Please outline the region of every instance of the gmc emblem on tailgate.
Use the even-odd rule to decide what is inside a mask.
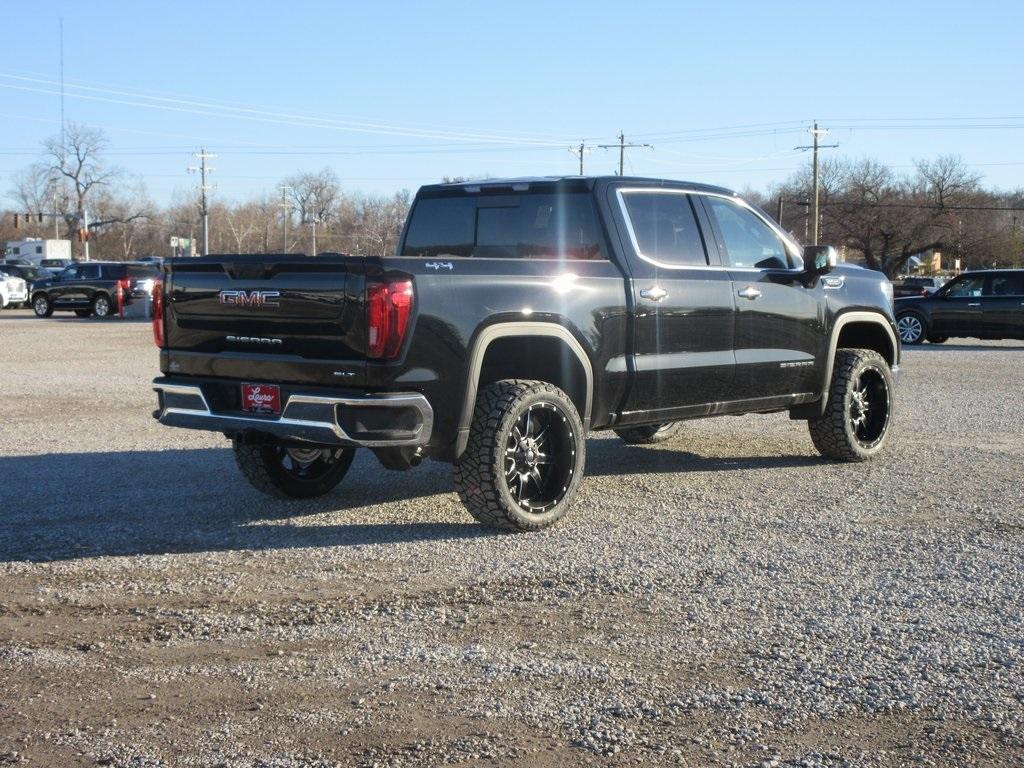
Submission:
[[[218,301],[223,305],[259,308],[275,308],[280,306],[277,300],[280,296],[280,292],[275,290],[254,290],[250,291],[240,290],[226,290],[218,292]]]

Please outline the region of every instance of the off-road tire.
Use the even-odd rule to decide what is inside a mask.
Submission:
[[[810,436],[816,448],[822,456],[838,461],[861,462],[876,456],[884,447],[891,430],[895,389],[891,372],[887,363],[876,351],[864,349],[840,349],[836,352],[824,415],[808,420]],[[851,422],[853,391],[865,371],[875,371],[884,384],[887,393],[885,419],[880,438],[867,444],[858,438]]]
[[[53,304],[45,294],[40,294],[32,299],[33,310],[37,317],[44,318],[51,317],[54,311]]]
[[[679,435],[682,430],[683,425],[681,421],[666,422],[667,423],[634,427],[627,427],[613,430],[618,437],[626,443],[632,445],[641,445],[661,443],[673,439]]]
[[[103,319],[107,319],[113,316],[115,312],[114,305],[110,297],[105,294],[100,294],[94,298],[90,305],[90,311],[95,318]]]
[[[584,474],[586,443],[582,421],[572,401],[561,389],[547,382],[527,380],[504,380],[485,386],[478,394],[472,420],[467,448],[454,466],[454,484],[461,500],[473,517],[486,526],[505,530],[522,532],[539,530],[554,524],[565,515],[573,500]],[[507,445],[521,417],[531,408],[548,409],[562,418],[562,437],[565,460],[556,471],[567,473],[567,478],[554,505],[542,512],[525,510],[516,499],[507,479],[506,460]]]
[[[341,449],[328,467],[314,478],[300,478],[290,473],[283,465],[279,454],[280,446],[273,442],[250,443],[236,438],[233,442],[235,461],[242,473],[252,486],[270,496],[283,499],[304,499],[322,496],[333,490],[341,481],[349,469],[355,454],[355,448]]]

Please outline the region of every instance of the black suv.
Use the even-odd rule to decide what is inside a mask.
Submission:
[[[31,295],[31,305],[37,317],[50,317],[54,311],[70,310],[80,317],[106,318],[117,312],[121,305],[126,305],[148,292],[159,275],[159,270],[152,265],[117,262],[79,262],[71,265],[49,280],[34,283]]]
[[[240,471],[260,491],[287,498],[326,494],[342,480],[358,447],[370,449],[387,469],[409,469],[425,458],[453,463],[455,485],[470,514],[485,524],[513,530],[537,530],[562,517],[583,478],[588,432],[613,429],[626,443],[656,443],[676,435],[682,420],[725,414],[781,411],[808,423],[812,440],[824,457],[861,462],[883,451],[889,431],[900,354],[889,281],[879,272],[836,264],[834,248],[797,246],[764,212],[728,189],[655,179],[567,177],[434,185],[418,191],[395,256],[226,255],[170,260],[154,299],[154,336],[160,349],[157,418],[166,425],[220,432],[231,438]]]
[[[985,339],[1024,339],[1024,270],[989,270],[964,273],[929,296],[896,299],[895,306],[898,329],[902,343],[919,344],[926,340],[939,344],[951,337],[971,337]]]

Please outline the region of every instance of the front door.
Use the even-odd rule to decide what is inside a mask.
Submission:
[[[648,421],[658,417],[671,418],[705,413],[730,390],[734,369],[733,343],[734,311],[729,273],[709,261],[693,200],[687,192],[660,187],[625,187],[611,192],[613,209],[626,234],[623,245],[629,257],[634,327],[632,363],[634,367],[633,383],[620,423]]]
[[[1024,272],[1008,272],[1004,274],[992,273],[990,277],[990,285],[983,298],[983,312],[985,328],[996,337],[1024,339]]]
[[[985,274],[972,275],[968,274],[961,276],[940,289],[932,307],[930,334],[938,336],[974,336],[985,335],[985,321],[983,313],[983,300],[985,280]]]
[[[777,400],[816,393],[820,389],[819,366],[826,353],[824,279],[818,279],[806,286],[798,277],[802,273],[783,240],[760,215],[734,198],[702,194],[700,198],[707,212],[722,262],[728,265],[736,311],[734,341],[736,372],[729,399],[740,401],[764,400],[770,406]],[[827,278],[840,290],[842,277]]]

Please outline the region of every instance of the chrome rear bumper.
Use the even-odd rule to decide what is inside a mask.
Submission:
[[[433,411],[427,399],[420,393],[386,393],[362,396],[341,397],[293,392],[288,398],[280,417],[218,413],[212,410],[199,386],[158,379],[152,383],[159,398],[159,409],[153,414],[163,425],[232,434],[244,432],[258,432],[272,435],[283,440],[327,445],[373,447],[422,446],[430,440],[433,424]],[[361,416],[385,409],[383,426],[380,413],[368,429],[360,420]],[[342,426],[343,422],[349,425],[348,431]]]

